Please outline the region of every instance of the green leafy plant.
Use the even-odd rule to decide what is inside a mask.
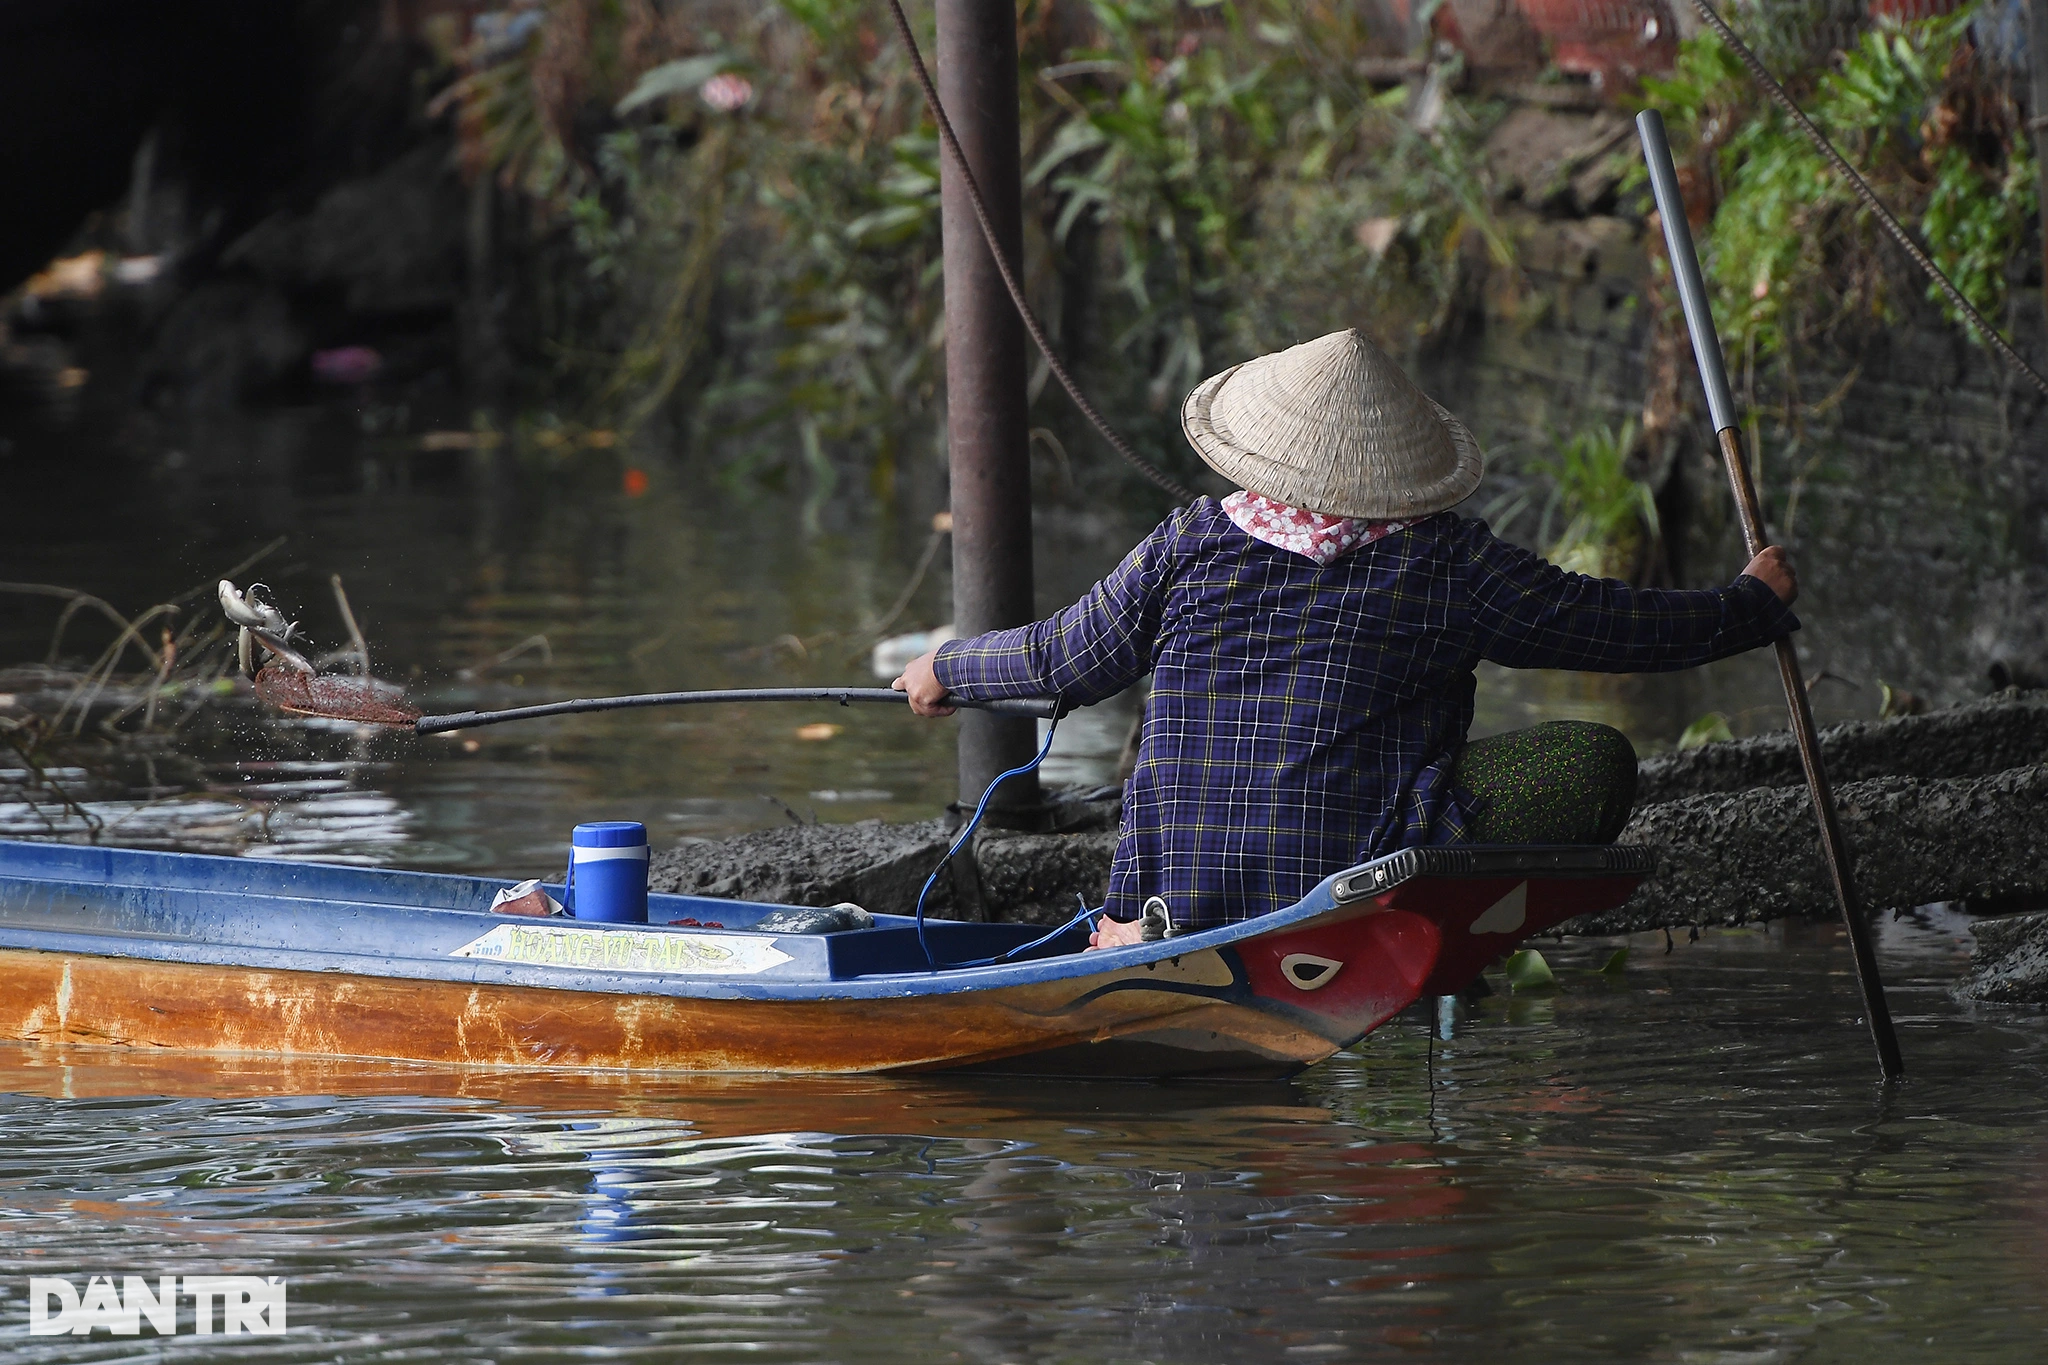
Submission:
[[[1636,427],[1631,419],[1618,429],[1606,425],[1581,431],[1556,443],[1553,456],[1538,461],[1535,468],[1552,482],[1539,525],[1538,538],[1552,562],[1569,571],[1609,578],[1633,579],[1638,577],[1661,528],[1652,488],[1627,470],[1628,456],[1635,443]]]
[[[1719,196],[1701,246],[1722,332],[1732,354],[1755,363],[1846,318],[1889,316],[1888,257],[1870,217],[1800,132],[1775,107],[1757,99],[1746,72],[1712,33],[1687,40],[1671,77],[1645,80],[1645,90],[1690,147],[1697,183],[1718,185]],[[2004,296],[2004,264],[2017,251],[2038,198],[2032,152],[2007,101],[1992,97],[1975,74],[1967,34],[1974,6],[1951,16],[1909,23],[1879,22],[1829,66],[1789,74],[1807,112],[1903,218],[1916,223],[1935,261],[1976,306],[1994,315]],[[1937,287],[1927,284],[1927,297],[1942,301]]]
[[[622,427],[667,421],[716,456],[727,478],[822,487],[834,462],[864,461],[875,487],[892,482],[899,443],[928,427],[941,376],[938,142],[903,52],[870,9],[833,0],[784,0],[773,6],[670,0],[555,0],[460,53],[458,77],[434,107],[453,110],[465,167],[527,197],[550,240],[571,247],[582,277],[547,281],[546,355],[563,380],[581,376]],[[1026,0],[1018,6],[1026,191],[1026,289],[1111,416],[1169,462],[1184,457],[1172,418],[1181,394],[1230,352],[1265,350],[1367,316],[1389,342],[1426,337],[1446,322],[1471,261],[1509,261],[1509,237],[1495,220],[1479,145],[1497,109],[1459,99],[1457,62],[1438,63],[1428,80],[1375,95],[1357,81],[1356,58],[1379,42],[1359,7],[1263,0]]]
[[[1514,995],[1529,995],[1553,993],[1559,989],[1557,979],[1543,955],[1535,949],[1519,949],[1508,956],[1502,970]]]
[[[1709,743],[1730,741],[1734,738],[1728,717],[1723,713],[1717,711],[1704,714],[1688,725],[1681,733],[1676,744],[1677,751],[1684,752],[1699,748]]]
[[[903,450],[929,432],[943,378],[937,141],[903,53],[871,8],[827,0],[746,5],[724,0],[559,0],[524,15],[509,46],[475,46],[439,106],[454,109],[465,165],[526,196],[542,231],[545,358],[565,383],[578,380],[621,426],[664,422],[683,445],[709,452],[725,478],[819,492],[854,463],[886,490]],[[1181,393],[1227,358],[1271,349],[1362,318],[1396,348],[1442,334],[1478,272],[1512,264],[1514,236],[1498,217],[1482,147],[1503,106],[1461,94],[1457,59],[1436,60],[1419,79],[1376,93],[1357,78],[1359,55],[1384,49],[1360,6],[1257,0],[1021,0],[1026,289],[1109,416],[1165,463],[1186,459],[1173,419]],[[1974,95],[1961,18],[1873,30],[1839,61],[1816,65],[1833,0],[1791,0],[1744,16],[1817,116],[1920,226],[1973,301],[1993,309],[2034,205],[2032,154],[1996,99]],[[1892,300],[1870,227],[1796,134],[1764,106],[1728,53],[1707,37],[1687,42],[1673,76],[1650,86],[1697,181],[1720,199],[1704,243],[1722,324],[1736,362],[1763,360],[1843,317],[1881,314]],[[1541,542],[1570,568],[1636,578],[1658,548],[1655,504],[1622,467],[1632,431],[1574,435],[1556,454]],[[1032,420],[1059,434],[1068,416],[1057,402]]]

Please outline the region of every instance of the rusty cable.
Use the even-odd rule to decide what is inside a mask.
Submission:
[[[2042,393],[2048,396],[2048,379],[2032,367],[1962,293],[1877,196],[1865,179],[1836,149],[1720,15],[1704,0],[1692,0],[1693,8],[1735,54],[1774,102],[1792,119],[1838,173],[1845,176],[1858,197],[1876,215],[1888,234],[1939,287],[1949,301],[2011,366],[2025,376]]]
[[[1040,322],[1026,300],[1022,287],[1001,247],[975,177],[932,82],[900,1],[889,0],[895,23],[945,147],[961,175],[980,230],[1011,299],[1024,324],[1052,372],[1081,413],[1124,460],[1155,485],[1181,501],[1192,502],[1196,494],[1139,454],[1106,420],[1082,392],[1054,350]]]

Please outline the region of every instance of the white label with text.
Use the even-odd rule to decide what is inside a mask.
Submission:
[[[530,965],[632,972],[738,975],[759,973],[793,959],[764,937],[749,935],[698,935],[615,929],[583,929],[553,926],[519,926],[503,924],[452,951],[450,955]]]

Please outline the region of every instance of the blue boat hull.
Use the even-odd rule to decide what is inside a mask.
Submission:
[[[493,915],[487,909],[499,880],[63,845],[0,842],[0,1036],[44,1043],[495,1065],[681,1071],[877,1072],[977,1067],[1081,1075],[1287,1075],[1355,1041],[1419,996],[1466,980],[1515,942],[1575,914],[1619,904],[1649,868],[1643,849],[1413,850],[1336,875],[1287,911],[1166,942],[1085,954],[1079,928],[1004,965],[930,968],[910,920],[881,916],[875,929],[822,935],[761,934],[748,927],[782,906],[653,895],[647,927]],[[1029,926],[931,922],[925,936],[939,964],[981,959],[1017,949],[1041,932]]]

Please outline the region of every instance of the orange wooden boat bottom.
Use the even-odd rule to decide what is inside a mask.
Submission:
[[[1101,952],[1077,952],[1079,928],[1043,945],[1030,927],[932,922],[929,951],[911,921],[881,916],[875,929],[812,936],[749,928],[778,907],[661,896],[648,926],[524,919],[486,912],[497,883],[464,878],[46,845],[0,844],[0,1036],[38,1044],[299,1058],[363,1058],[466,1066],[685,1073],[841,1074],[965,1070],[1076,1076],[1287,1076],[1354,1042],[1421,997],[1457,991],[1520,941],[1577,914],[1620,904],[1649,868],[1647,851],[1597,848],[1410,849],[1331,877],[1295,907],[1188,936]]]
[[[936,1013],[928,997],[811,1001],[635,996],[0,950],[0,1035],[38,1043],[313,1057],[363,1057],[460,1064],[690,1071],[851,1073],[971,1066],[1067,1048],[1102,1051],[1101,1069],[1122,1075],[1139,1053],[1167,1050],[1187,1054],[1177,1070],[1286,1074],[1328,1056],[1346,1040],[1260,1011],[1170,988],[1229,986],[1233,974],[1213,950],[1097,978],[1090,985],[1117,987],[1078,1003],[1066,982],[1009,987],[954,1000]],[[1085,1055],[1061,1056],[1055,1070],[1090,1071]]]

